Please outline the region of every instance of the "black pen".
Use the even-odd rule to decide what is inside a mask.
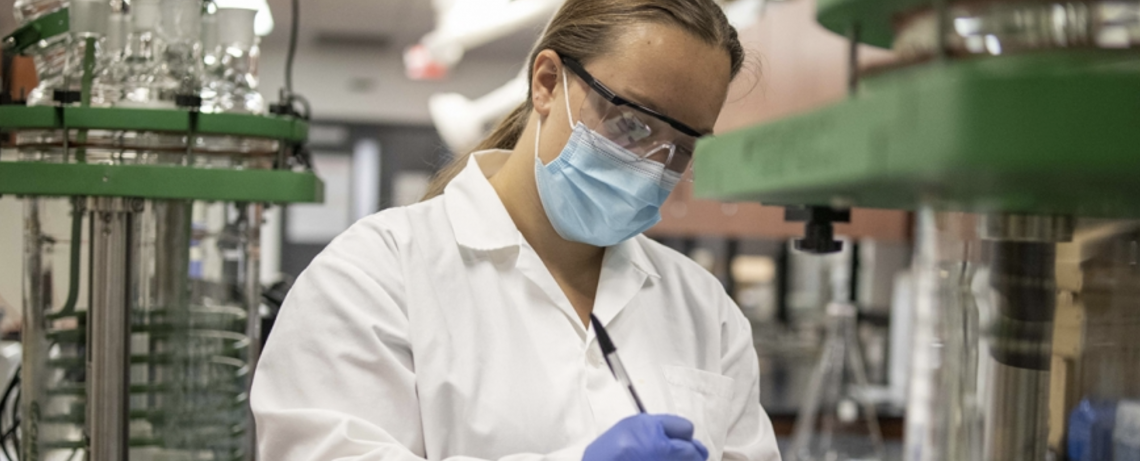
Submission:
[[[590,316],[591,322],[595,329],[596,335],[605,360],[612,373],[619,383],[625,386],[629,394],[640,413],[647,413],[621,361],[616,352],[616,348],[599,320],[592,313]]]

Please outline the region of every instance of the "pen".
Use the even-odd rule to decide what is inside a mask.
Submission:
[[[621,361],[616,352],[616,348],[599,320],[592,313],[590,316],[591,322],[595,329],[597,338],[605,360],[612,373],[619,383],[626,387],[635,405],[640,413],[647,413]]]

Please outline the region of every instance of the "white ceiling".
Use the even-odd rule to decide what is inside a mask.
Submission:
[[[383,39],[387,44],[383,52],[401,52],[405,48],[418,42],[420,38],[434,28],[434,12],[431,0],[300,0],[301,18],[299,40],[303,43],[312,43],[319,34],[330,34],[346,38],[358,38],[368,42]],[[467,58],[517,59],[521,61],[529,50],[539,31],[539,25],[533,30],[523,31],[469,52]],[[285,46],[287,42],[291,9],[291,0],[268,0],[276,23],[274,32],[262,40],[265,47]]]

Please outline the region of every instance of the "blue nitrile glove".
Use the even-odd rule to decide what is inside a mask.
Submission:
[[[705,461],[708,457],[708,450],[698,441],[693,438],[694,425],[689,421],[681,417],[670,415],[659,415],[639,414],[622,420],[601,435],[586,448],[582,461]]]

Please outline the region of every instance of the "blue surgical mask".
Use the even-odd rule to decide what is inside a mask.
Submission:
[[[580,122],[574,125],[572,121],[572,134],[558,157],[545,166],[538,155],[538,133],[535,144],[535,172],[538,191],[547,216],[556,231],[562,238],[601,247],[611,246],[640,234],[660,221],[660,208],[681,177],[678,173],[666,170],[661,163],[642,160],[636,155],[590,129]],[[563,74],[568,113],[570,112],[566,78]],[[541,120],[537,130],[541,134]]]

